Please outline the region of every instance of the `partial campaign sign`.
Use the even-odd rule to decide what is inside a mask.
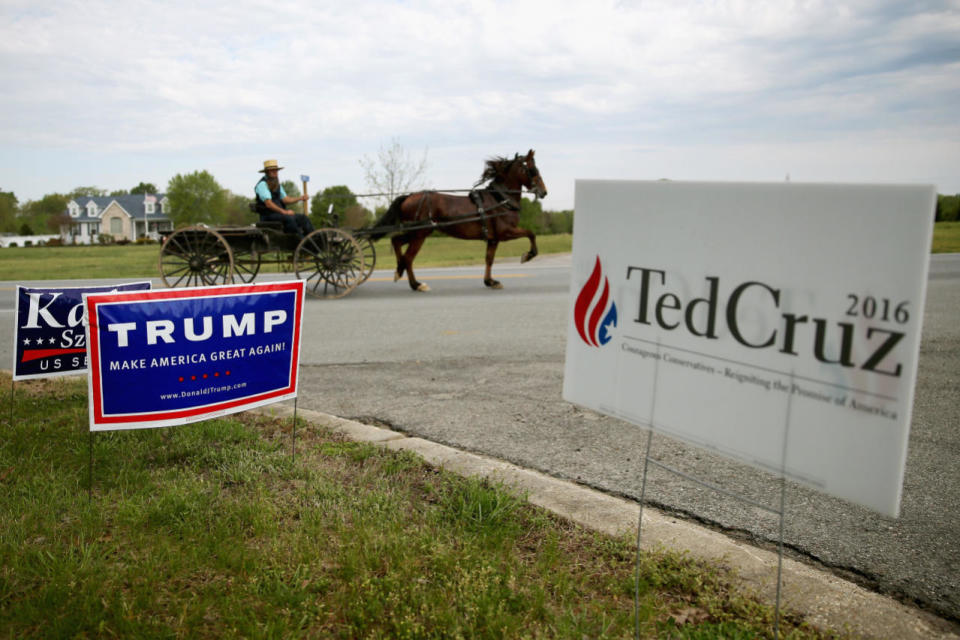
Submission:
[[[303,281],[167,290],[138,293],[95,294],[83,297],[89,319],[88,336],[90,358],[89,397],[91,431],[171,426],[207,419],[295,397],[297,390],[304,285]]]
[[[116,285],[77,287],[61,287],[45,288],[16,286],[13,379],[17,380],[85,373],[87,369],[86,344],[82,295],[86,293],[143,290],[150,289],[150,281]]]
[[[899,511],[924,306],[935,197],[931,186],[746,184],[607,181],[577,181],[570,311],[563,398],[741,460],[895,517]]]

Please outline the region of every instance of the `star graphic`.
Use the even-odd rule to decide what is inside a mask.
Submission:
[[[616,326],[616,319],[612,319],[601,326],[600,341],[604,343],[610,339],[609,329]]]
[[[29,338],[25,338],[22,343],[26,346],[30,345],[31,344],[31,340]]]
[[[48,343],[51,345],[55,344],[56,340],[56,338],[54,337],[50,337]]]

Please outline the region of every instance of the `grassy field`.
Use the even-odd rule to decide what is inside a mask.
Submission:
[[[88,434],[86,380],[73,378],[17,382],[12,408],[8,396],[0,415],[0,638],[632,638],[634,631],[635,554],[632,540],[607,538],[561,521],[498,486],[433,469],[413,455],[345,441],[318,426],[298,425],[296,458],[291,456],[291,423],[249,413],[176,428]],[[639,624],[642,638],[751,638],[771,636],[772,610],[740,594],[723,571],[671,553],[644,554],[639,558]],[[789,615],[781,623],[782,638],[828,638]],[[93,441],[93,492],[88,499],[88,449]],[[0,375],[0,387],[10,388],[9,375]]]
[[[960,252],[960,222],[937,222],[935,227],[932,245],[932,253],[955,253]]]
[[[0,281],[57,279],[67,277],[83,278],[140,277],[157,277],[160,246],[148,245],[54,247],[37,247],[0,249]],[[483,264],[486,244],[476,241],[464,241],[438,235],[428,239],[415,262],[416,267],[432,267]],[[942,222],[936,224],[932,244],[932,253],[960,252],[960,222]],[[567,234],[537,237],[540,254],[571,252],[572,236]],[[375,243],[377,269],[395,269],[395,259],[388,238]],[[528,242],[522,239],[503,243],[498,247],[497,260],[519,256],[528,250]],[[278,271],[277,265],[266,265],[261,269],[265,272]]]
[[[0,249],[0,280],[39,280],[64,278],[159,277],[159,244],[145,245],[49,247],[35,247]],[[415,263],[416,267],[469,265],[484,263],[485,243],[477,241],[465,241],[442,236],[428,238]],[[537,238],[541,254],[570,252],[573,236],[562,234]],[[375,243],[377,269],[395,269],[396,263],[388,238]],[[529,244],[525,239],[500,243],[497,260],[519,256],[528,250]],[[262,272],[278,271],[276,265],[264,265]]]

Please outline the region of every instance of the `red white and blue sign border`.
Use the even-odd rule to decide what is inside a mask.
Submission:
[[[117,294],[84,295],[84,308],[89,320],[86,327],[90,362],[88,379],[90,431],[101,431],[164,427],[191,423],[239,412],[297,397],[300,346],[304,295],[304,280],[290,282],[204,287],[176,290],[171,289]],[[127,304],[149,301],[203,299],[243,295],[255,295],[289,291],[295,294],[290,365],[286,384],[269,392],[172,411],[157,411],[138,413],[104,414],[104,391],[101,379],[100,339],[97,324],[97,310],[100,305]]]

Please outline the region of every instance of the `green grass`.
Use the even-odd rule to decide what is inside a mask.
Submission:
[[[159,245],[141,245],[68,247],[36,247],[0,249],[0,279],[5,281],[74,278],[114,278],[159,277]],[[478,241],[464,241],[436,234],[427,239],[414,265],[419,268],[483,264],[486,244]],[[960,222],[938,222],[935,226],[932,244],[932,253],[960,252]],[[571,252],[573,237],[569,234],[538,236],[537,241],[540,255]],[[395,270],[395,258],[388,239],[382,239],[375,244],[377,269]],[[495,262],[517,257],[526,252],[530,246],[525,239],[500,243]],[[278,265],[263,265],[262,272],[275,272],[279,270]]]
[[[71,278],[112,278],[159,277],[160,244],[143,245],[82,246],[64,247],[33,247],[0,249],[0,281],[35,280]],[[465,241],[443,236],[428,238],[415,262],[416,267],[433,267],[483,264],[486,244],[478,241]],[[541,254],[570,252],[573,237],[567,234],[538,237],[538,248]],[[395,269],[396,263],[389,239],[383,239],[375,243],[377,269]],[[530,244],[524,239],[500,243],[497,254],[497,260],[519,256],[528,250]],[[266,273],[279,271],[278,265],[264,265],[261,270]]]
[[[936,222],[935,227],[932,245],[932,253],[953,253],[960,252],[960,221],[953,221],[951,222]]]
[[[88,446],[86,385],[80,378],[17,382],[14,407],[4,401],[0,415],[0,638],[633,638],[634,549],[632,540],[610,538],[578,528],[526,503],[523,498],[485,480],[466,479],[432,468],[413,455],[342,440],[322,428],[304,425],[297,429],[297,456],[291,457],[290,421],[247,414],[175,428],[94,434],[93,496],[87,496]],[[640,559],[640,627],[644,638],[749,638],[771,636],[772,610],[738,593],[725,572],[672,553],[644,554]],[[780,628],[788,638],[823,637],[789,615]],[[0,387],[10,388],[9,375],[1,375]]]
[[[484,242],[476,241],[466,241],[438,235],[427,239],[415,261],[415,268],[472,265],[483,265],[485,258],[486,246]],[[539,254],[569,253],[572,248],[572,234],[557,234],[537,237],[537,243]],[[495,258],[494,269],[499,262],[507,258],[517,258],[528,251],[529,243],[526,238],[500,243]],[[389,239],[382,239],[375,244],[377,269],[395,269],[396,261]]]

